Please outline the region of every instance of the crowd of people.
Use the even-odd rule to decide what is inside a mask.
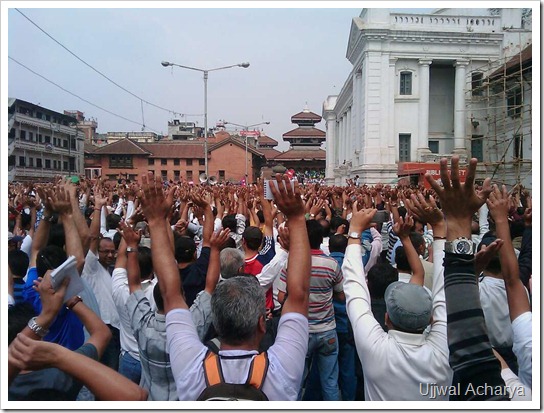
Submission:
[[[263,181],[246,186],[167,183],[149,173],[135,182],[57,178],[53,183],[9,183],[9,319],[9,400],[25,400],[298,400],[311,401],[532,400],[532,208],[530,192],[518,185],[509,190],[486,179],[480,186],[475,184],[476,159],[468,163],[465,182],[460,182],[458,156],[441,160],[440,182],[426,175],[430,188],[401,185],[365,185],[359,179],[347,181],[345,186],[328,186],[314,182],[300,183],[278,173],[270,187],[274,200],[265,199]]]

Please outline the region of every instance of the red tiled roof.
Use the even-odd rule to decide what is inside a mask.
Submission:
[[[313,150],[291,149],[287,151],[282,153],[274,158],[274,160],[326,160],[326,153],[323,149]]]
[[[139,144],[127,138],[125,138],[109,144],[108,144],[97,149],[93,152],[94,154],[115,155],[147,155],[151,154],[147,150],[143,148],[143,144]]]
[[[88,153],[90,154],[95,152],[98,148],[98,147],[87,142],[84,142],[84,153]]]
[[[200,142],[190,142],[170,141],[172,142],[150,143],[139,144],[145,149],[150,152],[150,157],[153,158],[188,158],[186,159],[204,158],[204,145]]]
[[[259,148],[259,151],[267,158],[265,159],[271,160],[275,158],[277,156],[283,152],[281,152],[272,148]]]
[[[318,121],[318,122],[322,120],[322,117],[312,112],[306,112],[302,111],[292,116],[291,119],[292,123],[295,120],[314,120]]]
[[[521,53],[521,58],[519,53],[517,54],[509,60],[506,64],[502,66],[492,74],[491,73],[490,78],[497,77],[505,73],[509,74],[514,71],[515,68],[522,67],[524,71],[531,67],[532,55],[532,44],[529,44]]]
[[[259,146],[260,145],[270,145],[275,144],[274,146],[278,144],[278,141],[275,140],[265,135],[261,135],[258,139]]]
[[[284,137],[325,137],[326,133],[323,131],[319,129],[315,128],[304,128],[301,127],[294,129],[282,135]]]
[[[245,144],[241,142],[241,141],[234,136],[230,136],[229,138],[225,139],[222,140],[212,145],[208,148],[210,152],[223,146],[229,143],[231,143],[245,150]],[[249,145],[248,146],[248,151],[258,156],[262,157],[264,155],[263,154],[260,149],[258,150]]]

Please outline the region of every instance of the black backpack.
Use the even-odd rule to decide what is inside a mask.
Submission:
[[[239,384],[225,383],[220,360],[221,357],[228,358],[224,356],[220,356],[209,350],[204,360],[204,369],[206,384],[206,388],[200,395],[197,400],[200,401],[240,401],[244,400],[253,401],[268,401],[268,399],[261,389],[267,374],[268,366],[268,358],[266,352],[261,353],[253,358],[250,367],[248,377],[245,383]],[[253,357],[253,355],[249,355],[246,357]]]

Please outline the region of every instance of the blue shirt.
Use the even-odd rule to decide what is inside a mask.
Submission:
[[[56,343],[71,350],[75,350],[81,347],[84,342],[84,338],[83,325],[76,315],[71,311],[67,310],[65,306],[62,306],[56,318],[50,327],[49,332],[44,338],[45,341]],[[33,281],[38,278],[36,267],[31,267],[27,274],[27,280],[23,292],[24,300],[32,305],[36,314],[40,314],[42,310],[41,300],[38,292],[33,289]]]
[[[349,321],[347,313],[346,306],[345,302],[341,302],[337,300],[333,297],[333,304],[335,316],[336,325],[336,329],[338,333],[348,333],[348,329]],[[331,252],[330,257],[335,259],[338,263],[341,268],[343,263],[344,257],[344,253],[338,252]]]

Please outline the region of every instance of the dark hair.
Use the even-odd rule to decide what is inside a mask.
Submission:
[[[49,234],[48,245],[54,245],[63,248],[65,244],[65,234],[63,225],[59,223],[51,225]]]
[[[21,227],[24,229],[29,229],[31,221],[31,216],[23,211],[22,213],[21,211]]]
[[[153,273],[153,264],[151,250],[150,248],[143,246],[138,246],[138,259],[140,271],[140,279],[148,279]]]
[[[425,248],[425,241],[424,236],[419,233],[414,231],[409,234],[409,235],[411,242],[418,254],[420,253],[420,250],[423,246],[423,251]]]
[[[318,221],[322,228],[323,233],[323,237],[328,237],[330,234],[330,222],[327,220],[323,218]]]
[[[263,235],[261,231],[258,227],[250,226],[244,230],[243,239],[249,249],[253,251],[257,251],[260,247],[263,241]]]
[[[306,226],[309,238],[310,248],[315,249],[319,249],[321,244],[323,241],[323,230],[321,226],[317,221],[312,219],[306,221]]]
[[[196,245],[193,239],[189,237],[185,236],[181,236],[176,240],[175,245],[175,258],[178,263],[184,263],[193,261],[196,250]]]
[[[261,224],[264,223],[265,219],[264,218],[264,214],[262,210],[258,210],[256,216],[257,214],[258,219]]]
[[[236,242],[233,238],[229,236],[223,245],[221,246],[220,250],[222,250],[226,248],[236,248]]]
[[[398,212],[401,217],[405,218],[407,213],[407,209],[403,206],[399,206],[398,208]]]
[[[17,334],[21,332],[26,326],[29,320],[33,317],[37,315],[33,307],[30,303],[24,301],[11,306],[8,309],[8,346],[16,338]]]
[[[24,277],[28,269],[29,263],[29,259],[28,255],[24,252],[20,250],[13,250],[8,253],[8,264],[11,271],[14,276],[20,277]]]
[[[395,250],[395,262],[396,266],[399,271],[410,271],[411,273],[411,268],[409,264],[407,256],[405,250],[403,246],[398,246]]]
[[[383,298],[386,290],[389,285],[394,282],[398,280],[398,270],[388,263],[388,262],[376,264],[369,269],[367,276],[369,293],[372,298]]]
[[[341,234],[336,234],[338,235],[334,235],[329,238],[329,251],[332,252],[338,252],[345,253],[348,244],[348,240],[345,236]]]
[[[116,251],[119,247],[120,243],[122,239],[122,235],[118,232],[116,232],[113,237],[113,240],[112,238]]]
[[[65,251],[61,248],[57,246],[52,245],[48,245],[40,250],[36,259],[36,265],[37,273],[38,277],[43,277],[48,270],[52,270],[56,268],[62,264],[67,258]]]
[[[235,214],[230,214],[223,217],[222,222],[222,227],[230,229],[231,232],[236,232],[237,226],[237,222]]]
[[[117,229],[121,220],[120,216],[114,213],[111,213],[106,216],[106,227],[108,230]]]

